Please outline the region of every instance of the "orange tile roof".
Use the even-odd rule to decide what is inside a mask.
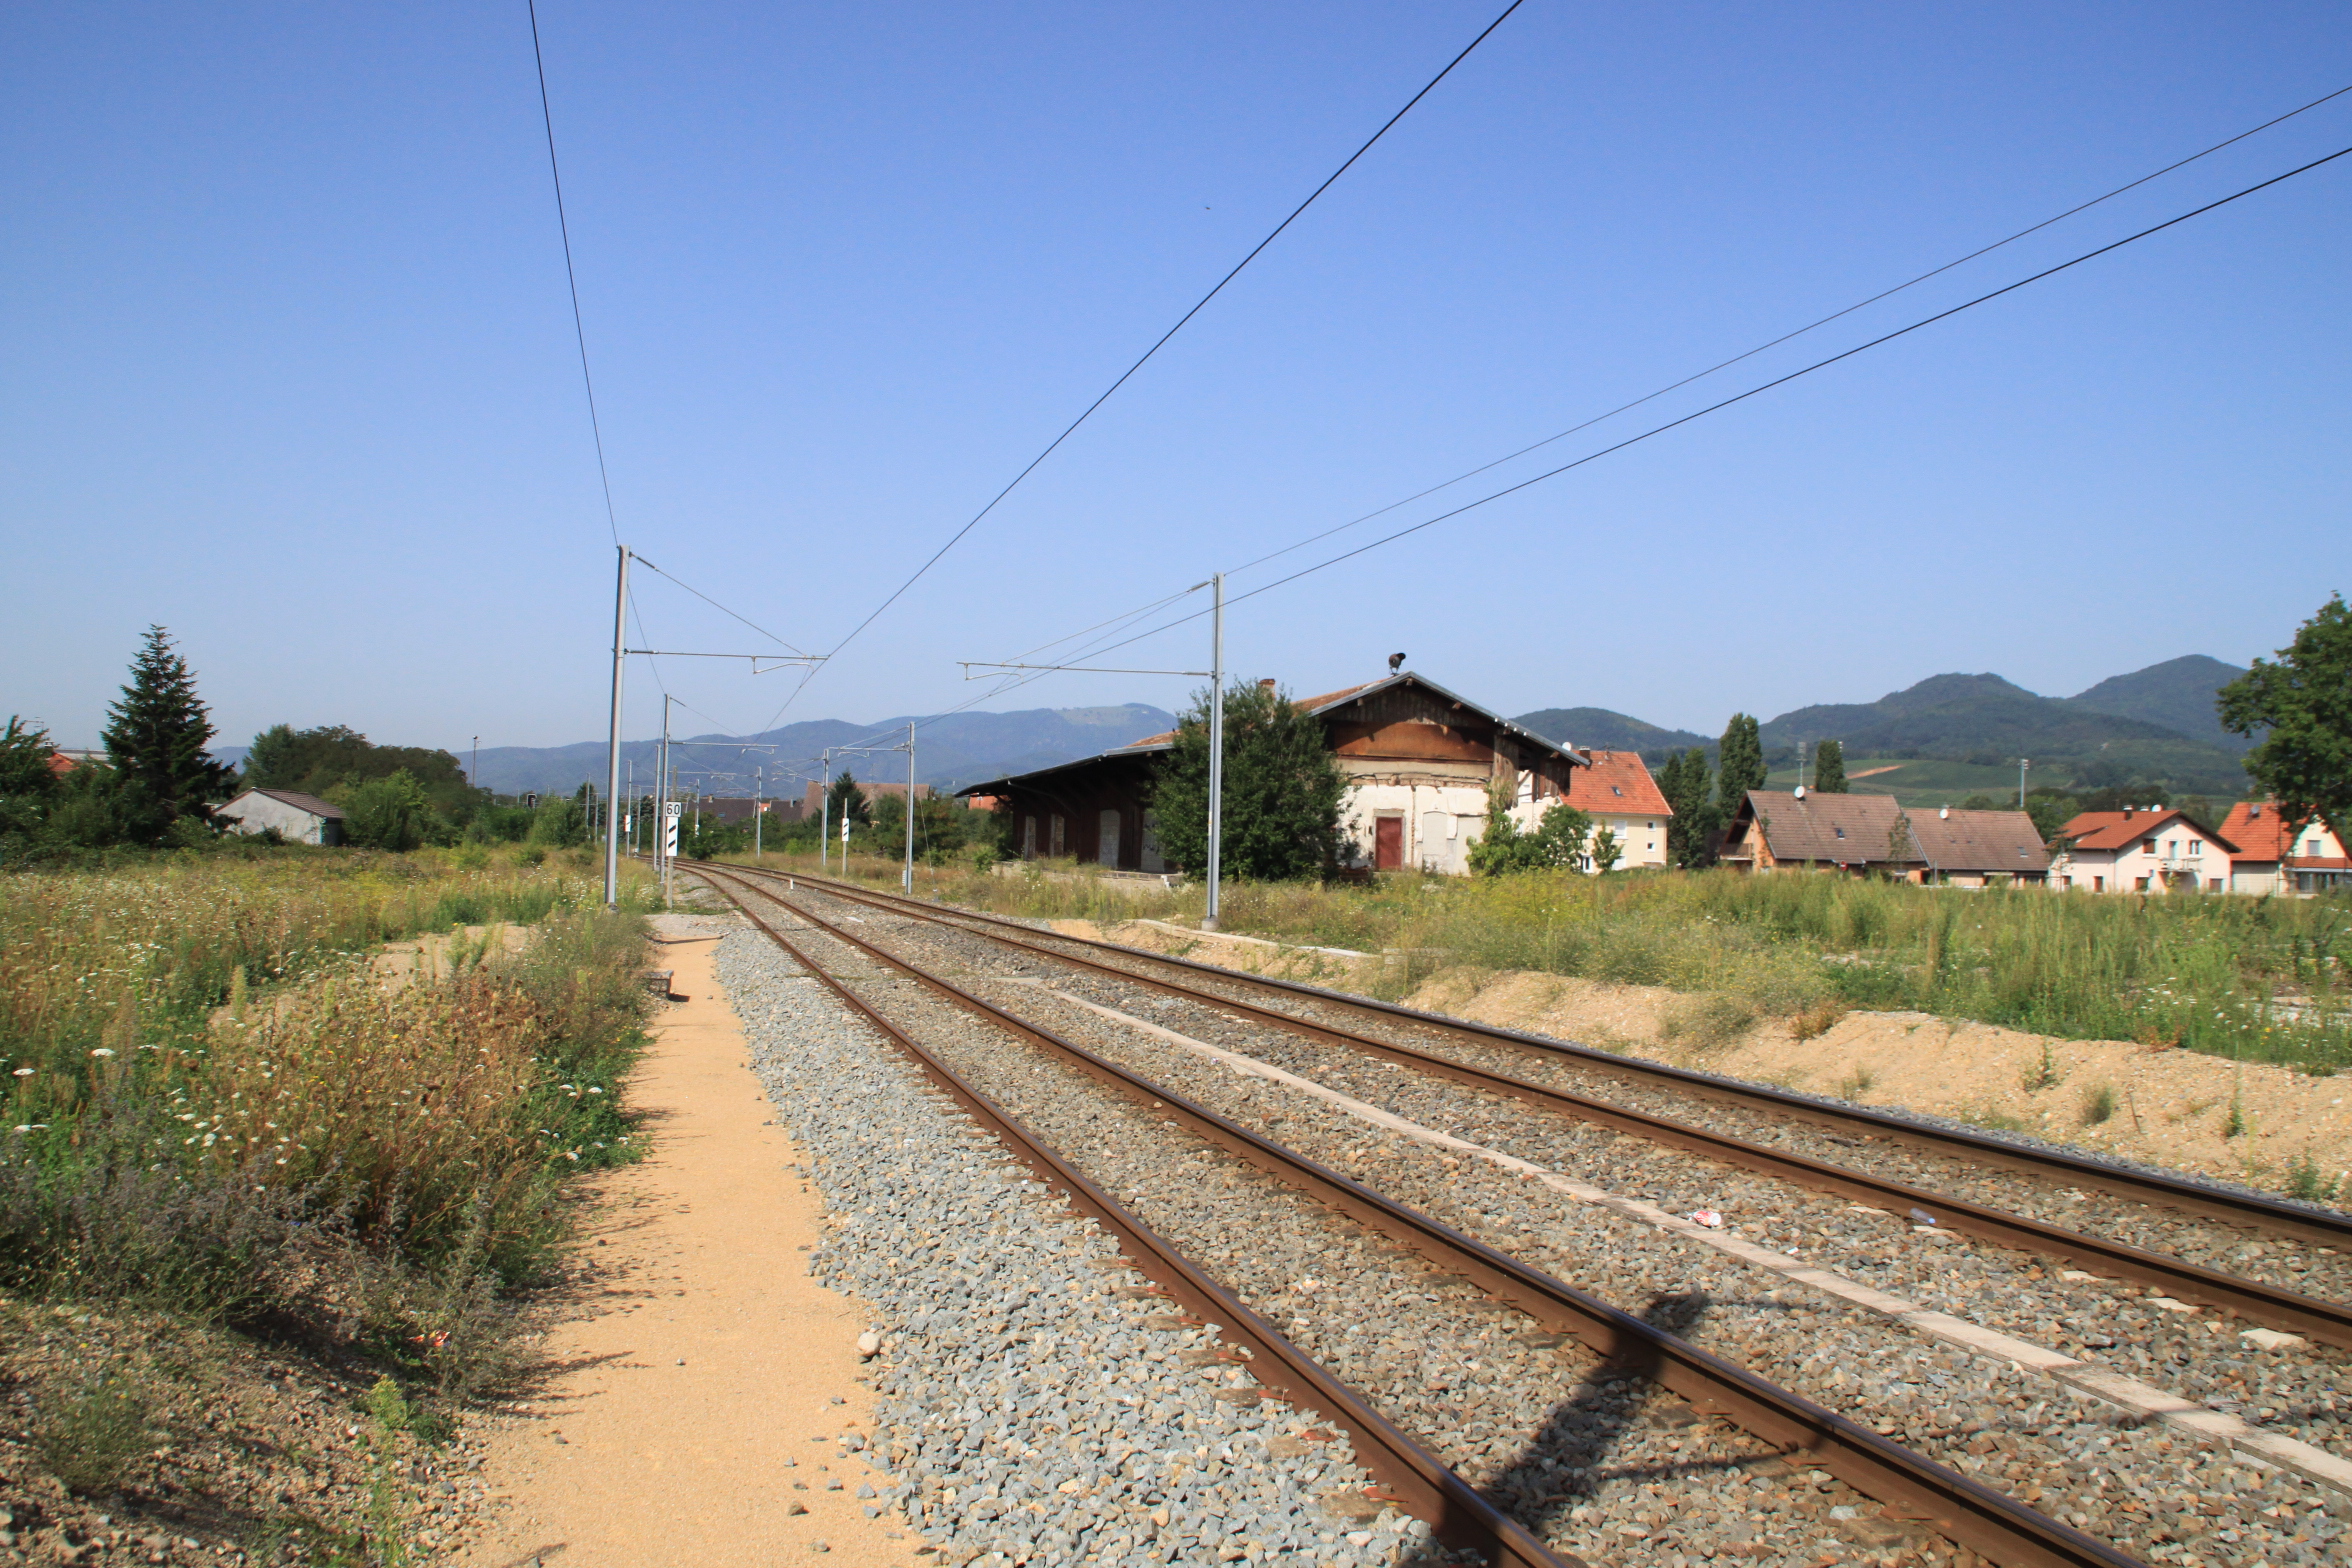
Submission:
[[[2258,862],[2274,862],[2280,859],[2286,843],[2285,822],[2278,812],[2275,802],[2266,801],[2258,803],[2242,802],[2235,805],[2219,831],[2234,847],[2233,852],[2238,858]],[[2320,857],[2294,856],[2289,857],[2294,866],[2328,868]],[[2316,824],[2306,823],[2296,831],[2301,832]]]
[[[2158,807],[2109,812],[2087,812],[2076,815],[2059,830],[2060,836],[2072,840],[2076,848],[2097,851],[2124,850],[2142,838],[2149,837],[2177,823],[2213,840],[2224,852],[2236,854],[2236,844],[2224,833],[2208,833],[2177,809]]]
[[[1638,752],[1589,750],[1590,768],[1572,771],[1568,805],[1587,813],[1673,816],[1672,810]]]

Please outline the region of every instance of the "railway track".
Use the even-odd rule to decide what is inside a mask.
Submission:
[[[1896,1534],[1930,1520],[1942,1539],[1997,1562],[2126,1563],[2132,1556],[1671,1333],[1278,1142],[1177,1088],[986,998],[850,928],[857,915],[828,917],[738,868],[704,868],[714,885],[962,1099],[983,1112],[1032,1166],[1133,1244],[1131,1250],[1176,1298],[1234,1328],[1259,1380],[1351,1427],[1368,1462],[1413,1507],[1456,1540],[1514,1561],[1552,1561],[1544,1542],[1379,1413],[1379,1401],[1357,1393],[1207,1272],[1084,1173],[1093,1149],[1054,1151],[945,1058],[969,1047],[940,1044],[975,1031],[1027,1045],[1030,1064],[1005,1082],[1043,1117],[1063,1115],[1057,1099],[1073,1094],[1073,1072],[1125,1106],[1124,1137],[1166,1138],[1168,1124],[1319,1208],[1326,1229],[1337,1218],[1407,1249],[1456,1287],[1468,1285],[1544,1329],[1574,1337],[1617,1382],[1632,1374],[1670,1392],[1688,1421],[1727,1423],[1763,1445],[1742,1457],[1714,1456],[1701,1467],[1744,1476],[1785,1464],[1782,1453],[1886,1506],[1877,1528]],[[1589,1380],[1572,1388],[1537,1442],[1574,1425],[1575,1404],[1598,1393]],[[1044,1088],[1033,1081],[1039,1052],[1059,1064],[1061,1084]],[[1570,1523],[1521,1506],[1537,1525]],[[1506,1507],[1527,1502],[1523,1487],[1500,1497]],[[1071,1135],[1081,1145],[1093,1141],[1082,1118]],[[1253,1306],[1270,1307],[1261,1287]]]
[[[2130,1167],[1685,1069],[1296,982],[1236,971],[1125,945],[1042,931],[1033,925],[976,911],[955,910],[838,881],[737,866],[736,871],[789,880],[906,916],[975,931],[1033,954],[1245,1012],[1262,1022],[1376,1053],[1486,1088],[1545,1100],[1578,1114],[1626,1116],[1624,1126],[1793,1179],[1804,1179],[1806,1164],[1778,1150],[1734,1147],[1740,1143],[1546,1087],[1273,1006],[1277,1002],[1408,1027],[1442,1040],[1495,1048],[1523,1062],[1568,1063],[1591,1075],[1646,1087],[1665,1085],[1687,1097],[1832,1130],[1841,1135],[1908,1146],[1977,1167],[2009,1171],[2062,1190],[2091,1190],[2220,1222],[2236,1229],[2304,1242],[2352,1259],[2352,1215]],[[2268,1306],[2259,1292],[2210,1305],[2309,1315],[2296,1329],[2352,1348],[2352,1311],[2337,1301],[2294,1302],[2295,1292],[2279,1289]],[[2032,1250],[2056,1250],[2061,1238],[2036,1246],[2031,1225],[2005,1230],[1994,1239]],[[1974,1229],[1965,1206],[1932,1193],[1917,1194],[1951,1206],[1937,1222]],[[1862,1198],[1872,1191],[1866,1172],[1835,1171]],[[2193,1272],[2148,1282],[2199,1289]],[[2210,1270],[2214,1289],[2229,1289],[2228,1278]],[[2067,1245],[2091,1247],[2095,1238],[2078,1238]]]

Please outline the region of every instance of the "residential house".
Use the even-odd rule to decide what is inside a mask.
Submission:
[[[2285,825],[2274,802],[2239,802],[2226,818],[2219,833],[2232,845],[2230,889],[2242,893],[2266,894],[2283,891],[2308,894],[2352,888],[2352,858],[2347,858],[2345,843],[2324,820],[2316,819],[2300,827],[2292,844],[2286,841]]]
[[[1408,670],[1383,679],[1306,699],[1296,705],[1320,722],[1349,788],[1341,806],[1342,866],[1382,870],[1416,868],[1443,873],[1467,873],[1467,849],[1483,831],[1491,786],[1499,784],[1511,794],[1513,819],[1532,830],[1546,810],[1568,799],[1573,771],[1591,766],[1586,756],[1536,735]],[[1153,736],[1081,760],[968,786],[961,795],[1000,797],[1015,817],[1015,841],[1023,857],[1069,856],[1115,869],[1165,871],[1149,800],[1158,768],[1175,741],[1173,733]]]
[[[295,791],[269,788],[249,788],[212,810],[212,817],[226,824],[233,832],[252,835],[274,830],[284,841],[317,845],[337,845],[343,843],[345,811],[321,798]]]
[[[1789,792],[1749,791],[1724,835],[1719,858],[1734,869],[1757,873],[1792,870],[1830,871],[1899,878],[1934,885],[1978,888],[2015,883],[2042,884],[2050,870],[2050,857],[2026,812],[1940,809],[1932,813],[1906,811],[1891,795],[1825,794],[1800,789]]]
[[[1596,866],[1590,853],[1583,856],[1583,869],[1594,872],[1638,868],[1664,868],[1667,864],[1667,823],[1674,814],[1640,755],[1632,751],[1588,751],[1591,767],[1573,770],[1567,803],[1593,818],[1595,838],[1603,828],[1612,833],[1619,850],[1608,866]]]
[[[2162,806],[2077,814],[2060,829],[2050,874],[2055,888],[2107,892],[2227,891],[2232,884],[2234,844],[2220,834],[2211,834],[2179,810]]]

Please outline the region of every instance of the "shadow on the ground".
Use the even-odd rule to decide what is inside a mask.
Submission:
[[[1483,1489],[1486,1500],[1547,1541],[1565,1514],[1612,1482],[1645,1482],[1721,1472],[1742,1466],[1742,1460],[1710,1459],[1610,1466],[1608,1462],[1630,1431],[1649,1411],[1670,1426],[1696,1426],[1700,1417],[1655,1382],[1659,1357],[1645,1345],[1592,1369],[1579,1385],[1590,1392],[1556,1406],[1519,1452]],[[1658,1295],[1639,1315],[1652,1326],[1682,1337],[1703,1320],[1711,1303],[1703,1292]],[[1420,1568],[1477,1560],[1433,1543],[1406,1561]],[[1570,1553],[1558,1551],[1564,1562],[1578,1562]]]

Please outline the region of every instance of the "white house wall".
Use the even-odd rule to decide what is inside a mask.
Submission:
[[[1369,782],[1350,786],[1341,806],[1342,864],[1367,867],[1371,862],[1375,819],[1394,812],[1404,823],[1404,864],[1439,874],[1468,875],[1468,848],[1483,835],[1488,799],[1485,785]],[[1595,817],[1596,827],[1605,825],[1616,831],[1622,850],[1612,869],[1666,865],[1665,820],[1659,817],[1629,815]],[[1554,799],[1532,802],[1522,799],[1509,814],[1522,831],[1534,832],[1547,810],[1561,803]]]
[[[1593,814],[1596,833],[1604,827],[1616,835],[1621,851],[1608,869],[1617,870],[1644,867],[1663,867],[1667,864],[1666,841],[1666,820],[1662,817],[1637,815]]]
[[[322,844],[322,828],[326,819],[266,795],[256,793],[216,810],[216,815],[234,824],[234,831],[250,835],[274,828],[285,841],[312,844]]]

